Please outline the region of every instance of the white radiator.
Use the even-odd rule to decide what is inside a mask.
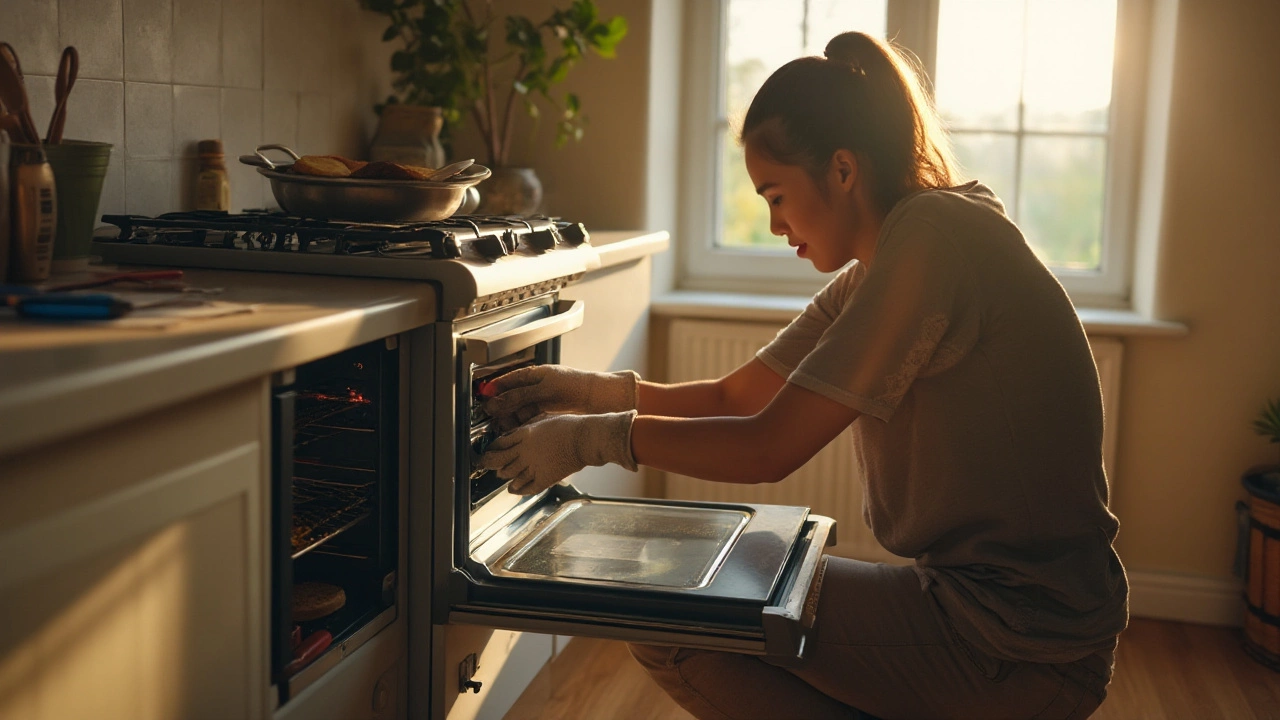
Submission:
[[[779,483],[749,485],[709,482],[670,473],[665,473],[665,496],[669,498],[725,502],[750,502],[806,506],[837,521],[837,545],[830,551],[834,554],[869,561],[907,563],[881,547],[863,520],[861,482],[854,464],[851,431],[845,431],[796,472]],[[779,324],[678,319],[671,321],[667,363],[667,382],[683,382],[721,377],[750,360],[781,329]],[[1107,421],[1104,442],[1104,460],[1111,478],[1114,465],[1117,390],[1120,376],[1121,343],[1113,339],[1091,339],[1103,387],[1104,406]]]

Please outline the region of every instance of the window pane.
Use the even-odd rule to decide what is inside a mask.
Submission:
[[[1044,262],[1052,266],[1080,270],[1096,270],[1100,268],[1106,149],[1106,139],[1097,137],[1035,136],[1024,139],[1020,195],[1018,199],[1017,221],[1029,243]]]
[[[803,39],[804,5],[802,1],[780,2],[773,0],[732,0],[728,3],[726,46],[726,109],[731,123],[739,120],[753,96],[768,75],[783,64],[803,54]]]
[[[757,193],[745,169],[742,149],[734,135],[723,135],[720,202],[722,234],[718,245],[724,247],[765,249],[786,247],[786,238],[772,235],[769,229],[768,206]]]
[[[810,0],[806,54],[821,56],[828,40],[841,33],[855,30],[883,39],[886,26],[887,4],[886,0]]]
[[[1024,0],[939,0],[935,88],[937,109],[951,128],[1016,130],[1018,126],[1018,109],[1021,91],[1024,12]],[[1073,61],[1074,53],[1064,57]]]
[[[1026,68],[1024,81],[1025,125],[1028,130],[1105,132],[1108,126],[1116,15],[1116,0],[1078,0],[1068,3],[1057,0],[1031,0],[1028,7]]]
[[[951,137],[954,150],[965,179],[978,180],[992,189],[1005,204],[1008,212],[1013,213],[1013,205],[1016,200],[1016,136],[1008,133],[984,133],[954,132]]]

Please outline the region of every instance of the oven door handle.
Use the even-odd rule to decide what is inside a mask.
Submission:
[[[466,352],[473,357],[473,362],[487,363],[520,351],[549,339],[555,338],[581,326],[583,322],[585,303],[581,300],[558,300],[554,306],[555,312],[551,316],[490,336],[480,332],[465,337]]]

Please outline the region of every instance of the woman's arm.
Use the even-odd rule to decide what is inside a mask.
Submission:
[[[639,382],[637,396],[637,408],[641,415],[662,416],[675,418],[742,417],[753,415],[765,408],[783,386],[786,381],[757,358],[753,359],[721,379],[673,384]]]
[[[794,384],[782,383],[781,389],[757,412],[748,416],[679,418],[649,416],[641,394],[642,415],[634,419],[631,430],[631,449],[636,463],[705,480],[738,483],[776,482],[783,479],[800,467],[854,421],[860,412]],[[778,376],[757,360],[752,360],[764,371]],[[758,398],[758,393],[748,392],[745,397]],[[747,370],[743,377],[751,377],[755,370]],[[750,362],[725,380],[749,367]]]

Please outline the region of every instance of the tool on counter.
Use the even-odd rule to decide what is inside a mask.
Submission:
[[[50,120],[45,140],[46,144],[57,144],[61,142],[66,119],[66,108],[67,98],[77,78],[79,61],[78,52],[74,46],[67,46],[61,55],[55,86],[55,94],[56,104]]]
[[[0,285],[0,305],[15,307],[19,316],[28,318],[54,320],[101,320],[117,318],[127,313],[133,308],[132,304],[108,293],[78,293],[42,292],[25,285]]]

